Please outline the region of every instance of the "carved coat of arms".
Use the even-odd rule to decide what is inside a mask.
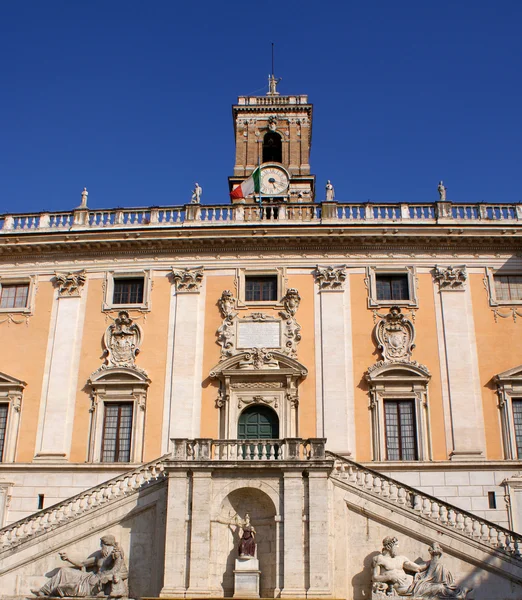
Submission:
[[[388,315],[380,320],[376,327],[375,333],[379,348],[385,361],[410,361],[412,352],[414,346],[415,330],[412,322],[401,313],[401,309],[397,306],[392,306]]]

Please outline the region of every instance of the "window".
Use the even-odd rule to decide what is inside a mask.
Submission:
[[[130,462],[131,452],[132,432],[133,410],[133,403],[112,403],[105,403],[104,424],[103,428],[102,451],[101,462]]]
[[[517,455],[517,458],[522,458],[522,399],[512,399],[512,405],[513,419],[515,438],[515,443]]]
[[[275,162],[282,163],[282,142],[281,137],[278,133],[270,131],[271,132],[266,133],[263,139],[263,157],[262,159],[263,163],[268,162]]]
[[[151,311],[152,270],[135,270],[137,271],[118,272],[110,271],[105,273],[104,292],[104,299],[102,307],[104,311],[120,310],[122,307],[126,307],[143,312]]]
[[[1,289],[0,298],[0,308],[25,308],[27,304],[29,288],[29,284],[17,284],[15,285],[3,285]]]
[[[365,281],[368,291],[368,308],[377,308],[396,305],[407,307],[418,307],[417,292],[417,280],[414,266],[406,266],[404,267],[367,267],[367,275]]]
[[[113,304],[118,305],[139,304],[143,304],[144,288],[144,282],[143,278],[119,278],[114,280]]]
[[[522,301],[522,275],[494,275],[495,292],[496,300],[499,301]]]
[[[245,276],[245,301],[249,302],[262,301],[277,301],[277,276]]]
[[[4,449],[7,431],[7,420],[8,414],[9,404],[3,402],[0,406],[0,462],[2,462],[4,458]]]
[[[413,401],[409,400],[388,400],[384,402],[385,414],[385,422],[386,454],[387,460],[417,460],[414,406]]]
[[[400,300],[409,300],[409,296],[408,275],[385,275],[377,274],[376,278],[377,300],[391,300],[395,301]]]

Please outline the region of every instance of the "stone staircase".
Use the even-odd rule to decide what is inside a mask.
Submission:
[[[326,457],[333,459],[333,469],[331,473],[331,477],[342,484],[363,491],[371,496],[377,496],[388,504],[400,508],[436,524],[440,528],[458,533],[521,562],[522,566],[522,536],[514,532],[443,501],[344,457],[326,451]]]
[[[170,453],[159,458],[127,472],[58,503],[0,529],[0,554],[6,550],[11,550],[25,542],[79,518],[89,511],[93,511],[112,501],[120,499],[164,478],[164,469],[165,463],[170,457]]]

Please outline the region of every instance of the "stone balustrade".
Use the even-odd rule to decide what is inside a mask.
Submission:
[[[262,202],[262,208],[258,204],[190,205],[178,206],[97,210],[81,208],[71,211],[13,214],[4,214],[0,219],[0,236],[14,233],[83,230],[102,230],[140,228],[167,228],[205,226],[250,225],[255,222],[269,225],[296,224],[348,224],[352,225],[433,224],[453,225],[494,223],[508,225],[522,223],[522,204],[495,204],[491,203],[459,204],[448,202],[422,203],[392,203],[386,204],[326,202],[316,203]]]
[[[302,439],[298,438],[274,439],[252,439],[216,440],[208,438],[192,439],[171,439],[172,456],[173,460],[190,461],[272,461],[325,460],[325,438]]]
[[[56,527],[78,518],[88,511],[125,496],[151,483],[163,478],[165,462],[170,456],[166,455],[158,459],[146,464],[87,490],[50,507],[0,529],[0,551],[11,548],[31,538],[44,533]]]
[[[440,525],[454,529],[464,535],[517,558],[522,560],[522,536],[470,513],[406,485],[343,457],[327,452],[325,457],[334,459],[334,466],[332,476],[348,484],[366,490],[369,494],[379,496],[389,503],[411,510],[425,518],[436,522]]]

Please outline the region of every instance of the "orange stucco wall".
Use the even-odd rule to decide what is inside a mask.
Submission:
[[[478,274],[471,274],[469,278],[471,291],[478,353],[480,383],[482,392],[486,439],[487,459],[499,459],[503,458],[498,397],[496,393],[496,387],[492,380],[495,375],[522,364],[522,324],[519,319],[516,323],[510,315],[507,319],[499,317],[495,323],[494,313],[489,305],[488,295],[483,282],[484,275]],[[500,308],[501,313],[508,314],[508,310]]]
[[[371,417],[369,409],[368,387],[364,375],[370,365],[381,359],[373,339],[374,324],[372,311],[367,308],[367,289],[364,282],[365,274],[352,274],[350,278],[353,354],[354,368],[356,441],[357,460],[368,461],[372,459],[371,436]],[[429,410],[433,460],[447,459],[444,429],[444,420],[441,388],[440,369],[434,300],[433,282],[430,274],[420,274],[418,278],[418,292],[419,307],[415,314],[416,346],[413,352],[413,359],[427,366],[432,376],[429,385]],[[384,308],[378,311],[382,314],[386,313],[388,309]],[[402,311],[408,313],[407,308]]]
[[[18,439],[16,457],[16,462],[29,462],[33,460],[34,455],[46,354],[54,289],[52,283],[39,281],[36,296],[33,315],[29,317],[27,324],[16,324],[4,322],[0,325],[2,340],[0,347],[0,370],[6,374],[26,382],[27,385],[23,393],[20,428]],[[24,320],[21,315],[13,313],[14,320]]]
[[[311,275],[290,275],[288,279],[288,286],[297,288],[301,297],[301,303],[296,316],[301,328],[302,339],[298,346],[298,360],[308,368],[310,375],[299,385],[299,427],[298,436],[303,437],[314,437],[316,432],[315,377],[314,304],[314,281]],[[223,291],[227,289],[234,290],[234,278],[230,276],[207,276],[206,283],[205,329],[204,338],[201,425],[201,437],[219,437],[219,413],[215,406],[219,385],[208,378],[209,371],[220,361],[220,347],[217,343],[216,332],[222,323],[222,319],[217,302]],[[262,312],[276,316],[281,308],[276,309],[263,307]],[[249,309],[240,311],[240,317],[247,316],[251,311]],[[259,307],[255,307],[251,312],[259,312]]]
[[[134,311],[129,311],[143,329],[143,340],[140,353],[137,358],[137,364],[146,371],[151,381],[147,396],[145,428],[144,461],[152,460],[161,454],[161,428],[163,416],[163,402],[165,378],[167,341],[171,284],[166,277],[158,276],[153,278],[153,286],[151,300],[153,309],[143,317]],[[102,351],[102,338],[111,321],[101,310],[103,296],[102,279],[90,279],[89,285],[82,344],[82,352],[80,362],[73,434],[71,449],[71,462],[84,462],[87,458],[90,421],[90,406],[89,391],[84,387],[90,375],[103,364]],[[110,314],[113,318],[118,314],[114,311]]]

